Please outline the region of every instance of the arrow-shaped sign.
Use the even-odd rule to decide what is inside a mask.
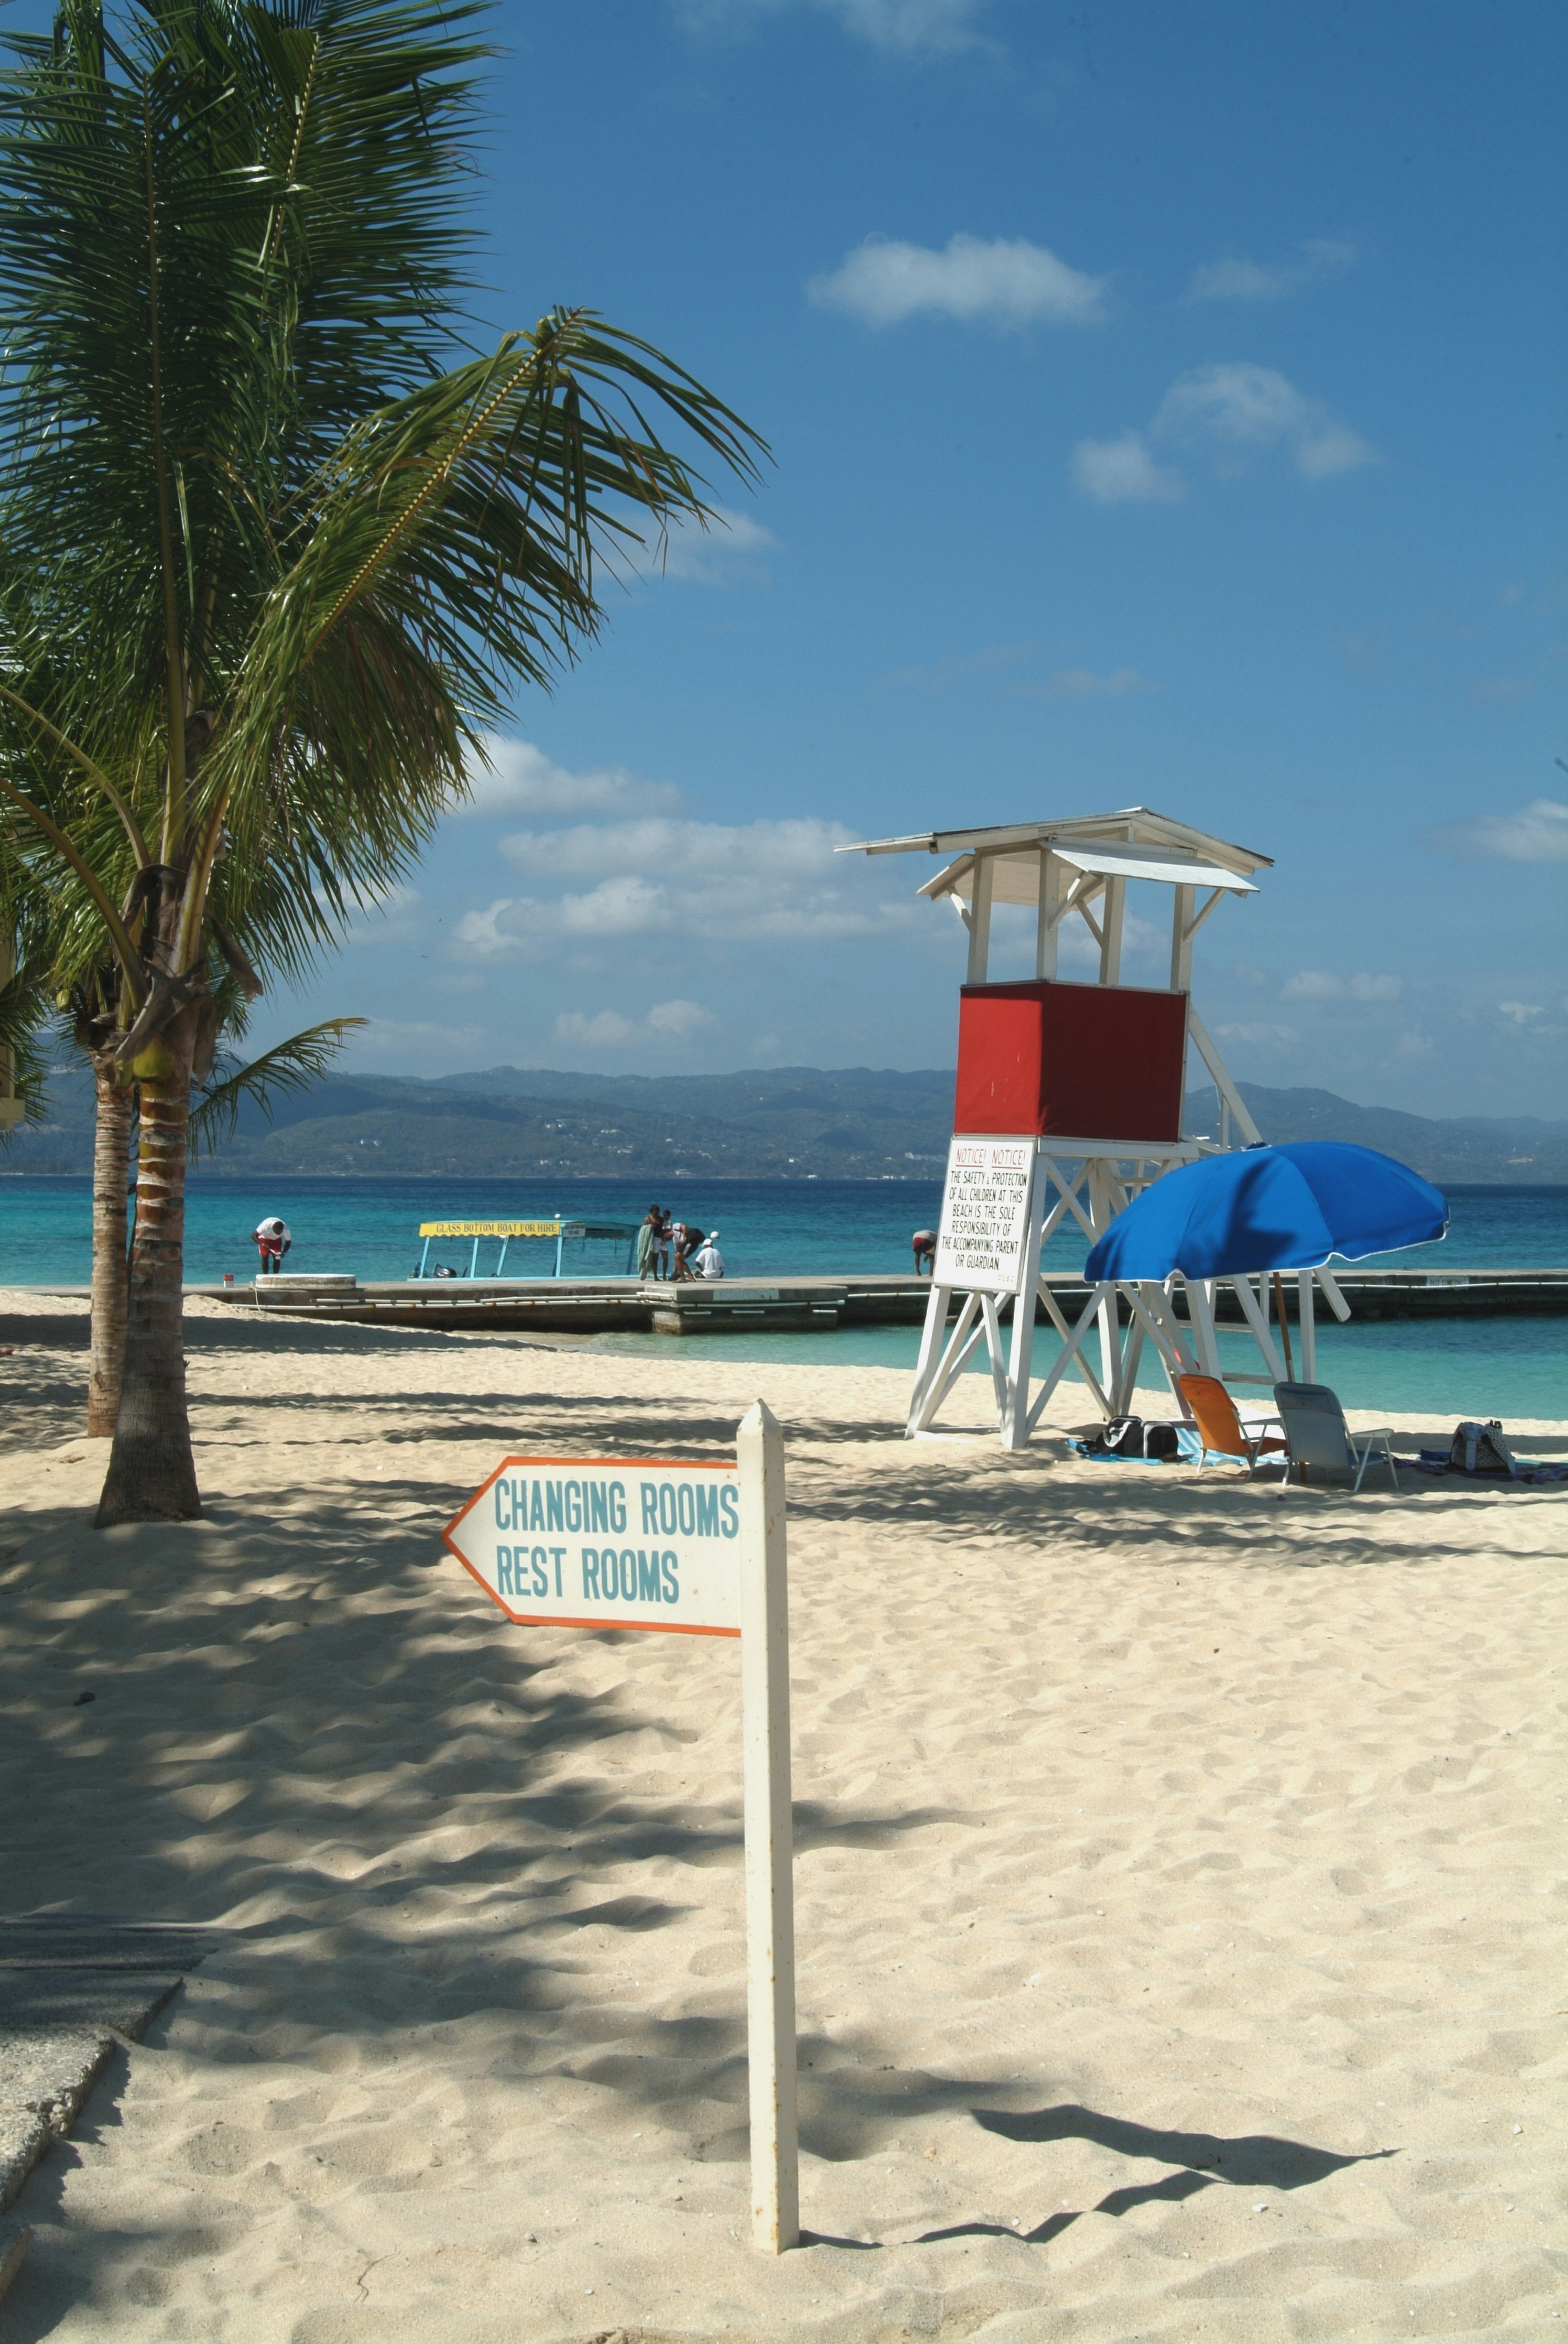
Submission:
[[[514,1623],[732,1635],[740,1634],[741,1511],[738,1468],[733,1462],[508,1456],[500,1462],[443,1532],[446,1544]]]

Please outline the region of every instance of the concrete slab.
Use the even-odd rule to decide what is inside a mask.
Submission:
[[[177,1989],[183,1975],[222,1941],[221,1933],[178,1925],[126,1922],[106,1915],[48,1914],[0,1917],[0,2212],[12,2204],[36,2161],[54,2140],[66,2136],[119,2041],[135,2041]]]

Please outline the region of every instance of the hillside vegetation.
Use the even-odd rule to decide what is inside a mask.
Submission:
[[[335,1077],[280,1102],[274,1124],[248,1107],[231,1143],[200,1167],[208,1173],[449,1177],[547,1172],[560,1177],[805,1178],[932,1178],[945,1162],[954,1087],[951,1072],[794,1068],[692,1076],[604,1076],[500,1067],[428,1081],[372,1076]],[[1241,1091],[1267,1138],[1352,1140],[1383,1150],[1439,1182],[1568,1183],[1568,1124],[1527,1119],[1431,1119],[1392,1109],[1362,1106],[1324,1089],[1275,1089],[1242,1084]],[[88,1173],[92,1158],[91,1086],[74,1067],[56,1075],[47,1124],[16,1135],[0,1167],[12,1172]],[[1187,1128],[1205,1133],[1218,1127],[1213,1090],[1190,1094]]]

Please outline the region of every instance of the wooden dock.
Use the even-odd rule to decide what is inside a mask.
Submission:
[[[349,1278],[279,1278],[231,1288],[205,1286],[186,1289],[219,1298],[237,1308],[349,1322],[432,1327],[454,1331],[653,1332],[675,1337],[753,1331],[821,1332],[842,1327],[921,1323],[930,1281],[907,1274],[871,1273],[859,1276],[727,1279],[714,1284],[638,1281],[634,1278],[357,1282]],[[1342,1268],[1334,1274],[1355,1318],[1362,1320],[1568,1314],[1568,1269],[1425,1271]],[[1074,1317],[1087,1292],[1077,1274],[1050,1272],[1046,1280],[1062,1310]],[[1244,1324],[1234,1298],[1221,1289],[1221,1322]],[[1289,1312],[1295,1316],[1295,1280],[1283,1281]]]

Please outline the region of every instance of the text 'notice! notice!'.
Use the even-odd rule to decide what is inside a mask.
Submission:
[[[941,1287],[1014,1293],[1018,1288],[1021,1252],[1028,1227],[1030,1181],[1036,1143],[1032,1137],[952,1137],[940,1227],[933,1282]]]

